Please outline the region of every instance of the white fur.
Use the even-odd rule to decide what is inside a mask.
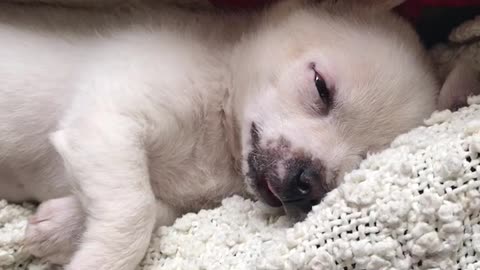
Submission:
[[[85,218],[82,229],[75,228],[46,230],[53,237],[73,231],[83,231],[80,243],[66,269],[133,269],[145,253],[154,226],[170,224],[179,214],[214,205],[224,197],[245,191],[242,173],[247,172],[246,159],[250,146],[249,132],[252,121],[259,123],[263,143],[283,137],[290,141],[293,149],[300,149],[325,162],[329,173],[327,181],[338,184],[342,174],[355,166],[366,152],[381,149],[397,135],[417,125],[434,110],[438,87],[414,33],[405,23],[383,11],[334,5],[320,8],[282,2],[263,14],[225,16],[196,14],[163,8],[155,10],[143,9],[109,14],[38,7],[1,6],[0,21],[0,197],[13,201],[35,200],[40,202],[72,195],[79,206],[74,213]],[[314,115],[308,109],[316,95],[312,72],[308,66],[313,62],[336,87],[338,106],[329,116]],[[65,240],[56,245],[73,245]],[[35,254],[47,257],[47,251]],[[35,218],[43,219],[40,211]]]

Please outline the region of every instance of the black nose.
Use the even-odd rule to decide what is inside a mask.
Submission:
[[[304,196],[308,196],[308,195],[311,191],[311,186],[314,180],[313,178],[315,177],[311,170],[306,169],[308,170],[303,170],[297,178],[293,180],[296,181],[296,188],[298,191],[298,193]]]
[[[311,166],[304,167],[301,167],[295,170],[290,171],[286,179],[286,187],[284,190],[283,198],[282,202],[288,215],[298,216],[300,212],[307,213],[311,210],[313,205],[318,204],[325,191],[322,190],[322,174],[320,170]]]

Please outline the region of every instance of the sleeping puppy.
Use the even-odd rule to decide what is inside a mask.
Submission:
[[[134,269],[145,253],[153,228],[170,224],[181,214],[214,205],[227,196],[249,191],[270,206],[283,208],[290,217],[301,218],[330,191],[340,183],[344,174],[355,167],[367,153],[380,150],[389,144],[395,136],[419,125],[435,109],[439,86],[417,37],[408,24],[388,12],[386,6],[379,7],[335,1],[319,4],[284,1],[256,14],[242,15],[189,14],[185,11],[164,8],[121,11],[114,13],[75,11],[42,7],[19,7],[3,4],[0,8],[0,174],[0,197],[15,202],[30,200],[41,202],[38,212],[29,220],[25,244],[32,253],[53,263],[66,264],[67,270],[114,269]]]

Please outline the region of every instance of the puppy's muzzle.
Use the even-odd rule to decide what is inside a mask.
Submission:
[[[247,161],[248,167],[247,178],[252,180],[252,186],[256,191],[260,200],[273,207],[283,207],[287,215],[293,218],[302,219],[312,208],[312,206],[318,204],[323,197],[330,189],[326,183],[326,167],[321,160],[304,151],[292,148],[290,143],[281,136],[276,143],[269,147],[261,147],[260,140],[261,135],[255,123],[252,123],[250,132],[252,143],[252,150],[248,155]]]

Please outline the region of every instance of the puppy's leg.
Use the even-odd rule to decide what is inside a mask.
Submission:
[[[155,227],[166,226],[172,225],[173,224],[175,220],[179,215],[178,211],[171,206],[161,201],[157,201],[156,204],[156,220]]]
[[[79,241],[84,229],[85,214],[82,210],[79,202],[72,196],[62,198],[54,199],[42,203],[33,216],[29,219],[24,242],[26,250],[32,254],[54,264],[64,264],[68,263]]]
[[[84,231],[85,213],[82,209],[79,201],[72,196],[62,198],[49,200],[41,204],[34,215],[29,220],[25,235],[24,243],[26,250],[35,256],[51,263],[63,265],[68,263],[77,247]],[[172,225],[178,214],[175,209],[161,201],[156,201],[156,227]]]
[[[106,270],[134,269],[141,259],[146,251],[156,219],[155,198],[150,186],[146,153],[144,145],[144,125],[140,124],[138,119],[134,120],[117,112],[109,112],[100,111],[90,114],[92,110],[87,115],[82,114],[74,119],[61,130],[52,135],[52,141],[58,151],[64,159],[66,166],[75,180],[73,184],[84,209],[87,213],[84,233],[80,244],[72,259],[65,269],[72,270],[89,270],[93,269]]]
[[[458,59],[453,68],[448,75],[441,89],[438,99],[438,104],[437,109],[442,110],[448,109],[455,110],[467,105],[467,100],[470,95],[480,95],[480,72],[474,68],[476,66],[467,59]]]

